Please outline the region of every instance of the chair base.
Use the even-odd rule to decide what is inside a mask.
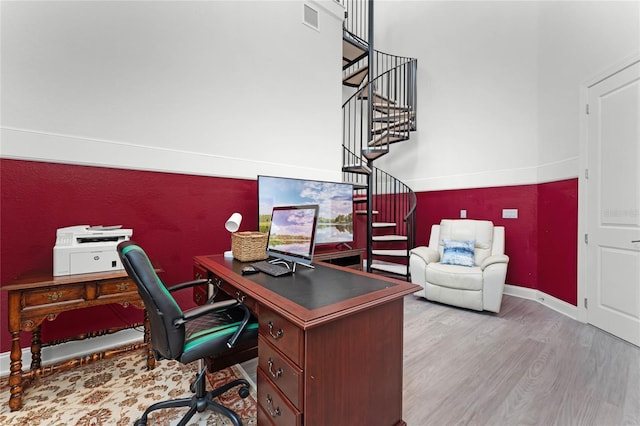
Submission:
[[[237,386],[241,386],[238,393],[241,398],[246,398],[249,394],[249,383],[243,379],[237,379],[206,393],[205,373],[205,369],[202,369],[191,386],[191,391],[196,393],[192,397],[159,402],[152,405],[146,409],[141,418],[134,422],[135,426],[144,426],[147,424],[148,416],[153,411],[166,408],[189,407],[188,411],[179,422],[177,426],[185,426],[190,419],[197,413],[203,412],[208,409],[221,414],[230,419],[234,426],[242,426],[242,423],[238,415],[230,409],[214,401],[214,398]]]

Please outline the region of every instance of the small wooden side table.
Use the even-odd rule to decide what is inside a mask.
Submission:
[[[124,352],[147,346],[147,369],[155,368],[155,360],[150,342],[149,320],[145,309],[143,322],[84,334],[43,344],[41,340],[41,325],[44,320],[53,321],[62,312],[94,306],[117,303],[125,307],[131,305],[144,310],[144,305],[138,294],[137,287],[124,270],[105,272],[54,277],[51,272],[30,272],[19,277],[0,289],[8,292],[8,325],[12,340],[10,356],[10,374],[9,378],[10,392],[9,404],[11,411],[19,410],[22,406],[22,392],[34,379],[111,357]],[[41,347],[104,335],[144,325],[144,342],[105,351],[43,367],[41,363]],[[32,359],[29,372],[22,372],[22,352],[19,335],[23,331],[31,332],[31,349]]]

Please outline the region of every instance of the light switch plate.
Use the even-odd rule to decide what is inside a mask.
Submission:
[[[460,218],[466,218],[467,216],[467,210],[460,210]]]
[[[503,209],[502,212],[502,218],[518,219],[518,209]]]

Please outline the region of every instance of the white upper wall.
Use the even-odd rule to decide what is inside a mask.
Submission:
[[[87,1],[1,2],[2,70],[2,132],[1,157],[245,178],[266,174],[336,180],[341,177],[341,35],[343,8],[331,0],[301,1],[256,1],[138,2]],[[303,6],[307,4],[318,12],[319,31],[303,24]]]
[[[615,66],[631,56],[640,54],[640,1],[608,1],[581,2],[540,2],[540,13],[539,47],[538,54],[540,66],[538,84],[540,95],[538,108],[539,146],[538,162],[542,166],[578,156],[580,143],[580,121],[585,112],[585,99],[580,99],[580,89],[589,81]],[[540,180],[548,180],[544,174]]]
[[[486,1],[396,1],[375,2],[375,48],[384,52],[418,58],[418,131],[411,134],[411,140],[391,147],[391,153],[376,164],[418,191],[526,184],[564,179],[578,176],[580,144],[580,115],[585,109],[580,103],[581,84],[621,60],[640,51],[640,2]]]

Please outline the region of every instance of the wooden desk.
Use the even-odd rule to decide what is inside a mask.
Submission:
[[[361,248],[357,248],[353,249],[339,250],[315,252],[313,258],[314,262],[323,262],[346,267],[358,270],[362,270],[363,256],[365,249]]]
[[[351,424],[406,425],[402,418],[403,320],[403,297],[420,289],[414,284],[318,262],[314,270],[299,267],[294,275],[276,278],[263,274],[241,276],[241,268],[247,264],[217,255],[195,257],[195,264],[208,272],[211,279],[221,290],[243,302],[258,316],[259,323],[257,384],[258,402],[258,423],[262,425],[325,425]]]
[[[19,277],[10,284],[0,289],[8,292],[8,324],[12,340],[10,356],[10,392],[9,405],[12,412],[22,407],[22,392],[35,378],[107,358],[123,352],[147,346],[147,368],[152,369],[155,365],[155,359],[151,348],[148,318],[145,311],[144,322],[85,334],[44,344],[41,341],[41,325],[44,320],[52,321],[62,312],[94,306],[116,303],[126,307],[131,305],[144,310],[144,305],[138,294],[135,283],[129,279],[125,270],[100,273],[83,274],[55,277],[49,272],[32,272]],[[104,335],[140,325],[144,325],[144,342],[98,353],[75,359],[51,366],[41,367],[41,347],[76,340]],[[19,335],[23,331],[31,332],[31,349],[32,359],[29,372],[22,372],[22,352]]]

